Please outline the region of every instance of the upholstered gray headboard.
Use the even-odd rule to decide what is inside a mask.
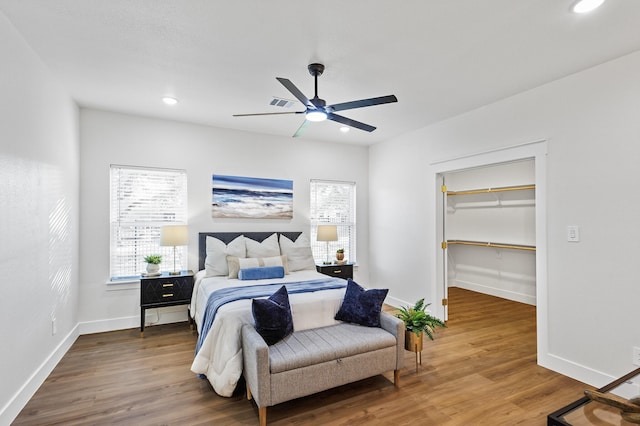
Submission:
[[[216,238],[227,244],[239,236],[242,235],[253,240],[260,242],[272,235],[274,232],[203,232],[199,233],[199,263],[198,270],[202,270],[205,268],[206,248],[206,237],[209,236]],[[278,240],[280,235],[284,235],[293,241],[295,241],[302,232],[276,232],[278,235]]]

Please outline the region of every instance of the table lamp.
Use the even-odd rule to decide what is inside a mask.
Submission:
[[[168,273],[171,275],[179,275],[180,271],[176,270],[176,246],[183,246],[188,244],[188,227],[185,225],[171,225],[167,226],[163,226],[161,229],[160,246],[173,246],[174,267],[172,272]]]
[[[326,241],[326,260],[325,264],[330,264],[329,259],[329,241],[338,241],[337,229],[337,225],[318,225],[317,230],[317,241]]]

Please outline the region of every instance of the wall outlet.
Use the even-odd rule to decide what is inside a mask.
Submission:
[[[55,317],[54,317],[51,319],[52,323],[52,335],[56,335],[57,331],[57,321]]]
[[[633,347],[633,364],[637,366],[640,366],[640,347]]]

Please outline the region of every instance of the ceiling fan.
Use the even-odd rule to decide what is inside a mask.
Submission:
[[[305,120],[292,137],[296,137],[300,136],[309,123],[313,121],[318,121],[331,120],[352,127],[369,132],[372,132],[376,127],[336,114],[335,111],[340,111],[388,103],[397,102],[396,96],[392,95],[353,101],[330,105],[326,105],[325,100],[318,97],[318,78],[323,72],[325,68],[323,64],[313,63],[308,66],[309,73],[314,77],[315,83],[315,93],[313,99],[308,99],[289,79],[277,77],[276,79],[306,107],[306,111],[242,114],[233,114],[234,117],[269,115],[298,114],[305,114]]]

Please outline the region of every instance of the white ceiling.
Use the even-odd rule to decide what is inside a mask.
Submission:
[[[278,115],[263,117],[231,117],[234,113],[279,112],[284,109],[267,105],[273,96],[295,99],[274,77],[287,77],[310,99],[314,93],[313,80],[306,68],[310,62],[322,62],[327,68],[319,80],[319,96],[330,104],[392,94],[397,95],[398,103],[344,111],[340,114],[378,127],[372,134],[355,129],[344,135],[338,131],[339,125],[333,122],[312,123],[304,132],[303,138],[369,145],[447,118],[640,49],[640,0],[610,0],[590,15],[576,15],[569,12],[572,0],[351,0],[347,1],[263,0],[0,0],[1,10],[81,106],[111,110],[276,135],[291,136],[303,121],[302,115]],[[181,100],[174,108],[164,105],[159,99],[167,94]]]

